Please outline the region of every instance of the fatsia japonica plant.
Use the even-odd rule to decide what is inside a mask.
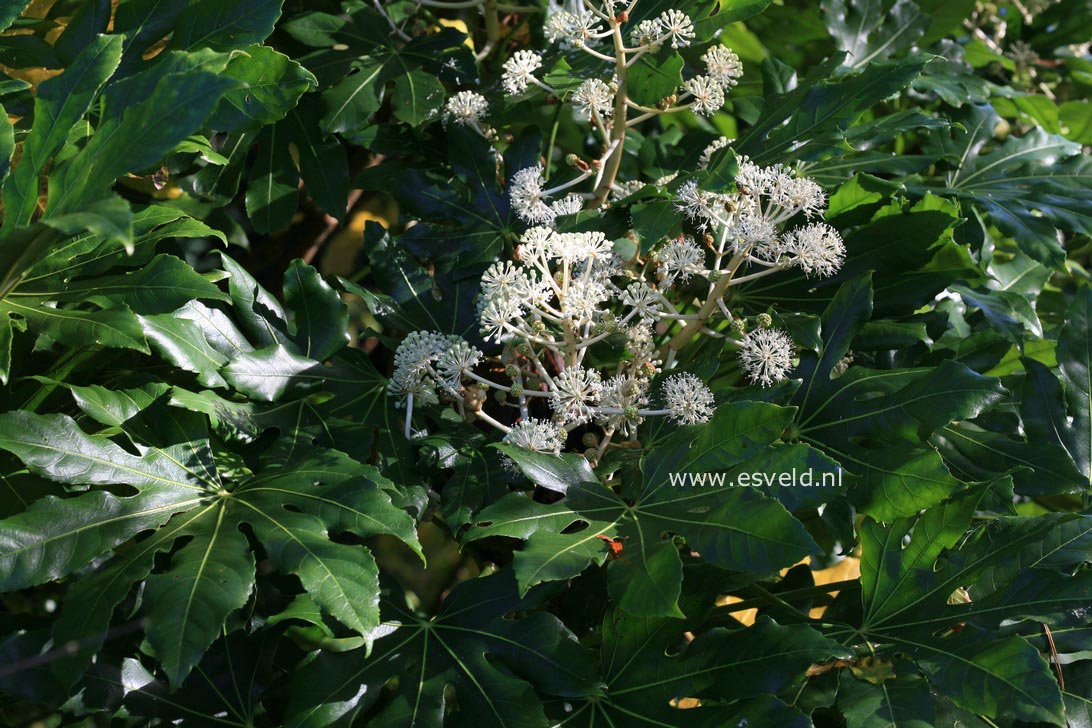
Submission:
[[[13,0],[0,8],[0,725],[465,726],[1082,726],[1092,721],[1092,291],[1088,274],[1092,228],[1090,7],[1086,0],[680,0]]]

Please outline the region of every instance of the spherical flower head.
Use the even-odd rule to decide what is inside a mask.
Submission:
[[[700,190],[696,181],[692,180],[680,186],[676,192],[676,208],[704,229],[711,227],[721,219],[725,211],[724,205],[728,199],[727,195]]]
[[[503,438],[503,442],[522,448],[543,453],[558,454],[564,445],[565,435],[564,431],[551,422],[544,420],[530,418],[515,424]]]
[[[527,299],[531,288],[531,284],[525,271],[510,261],[501,261],[493,264],[482,274],[481,283],[481,295],[485,298],[491,300],[510,300],[522,305]]]
[[[689,425],[707,422],[714,412],[714,398],[710,389],[696,376],[690,373],[681,373],[668,377],[661,387],[670,418],[678,424]]]
[[[592,78],[583,81],[573,94],[572,98],[573,102],[582,112],[590,115],[594,113],[601,117],[608,117],[613,113],[614,94],[610,86],[601,80]]]
[[[809,219],[824,213],[827,205],[825,193],[819,185],[810,179],[794,176],[791,180],[785,183],[780,191],[781,195],[778,202],[797,211],[802,211]]]
[[[434,331],[414,331],[407,335],[400,344],[395,352],[394,361],[395,369],[413,372],[422,372],[439,357],[448,348],[449,338],[444,334]]]
[[[554,253],[555,257],[575,263],[588,260],[605,262],[609,260],[613,252],[613,246],[603,233],[596,231],[561,233],[555,237],[556,245]]]
[[[648,404],[648,382],[626,375],[618,375],[610,379],[603,385],[599,409],[621,410],[621,413],[597,411],[596,420],[600,425],[616,432],[625,437],[631,436],[645,419],[638,411]]]
[[[388,395],[407,398],[412,396],[416,405],[430,405],[439,403],[439,399],[436,393],[436,385],[432,377],[416,372],[396,369],[388,383],[386,389]]]
[[[726,90],[736,85],[743,72],[742,64],[735,52],[723,45],[714,45],[707,50],[701,58],[706,67],[707,75]]]
[[[450,97],[445,104],[443,118],[445,123],[453,122],[458,125],[479,125],[488,109],[488,103],[484,96],[472,91],[461,91]]]
[[[653,322],[659,320],[662,311],[662,307],[658,294],[649,286],[641,281],[630,285],[623,291],[620,299],[623,305],[632,308],[637,317],[644,321]]]
[[[586,422],[593,414],[593,409],[600,399],[602,387],[602,379],[597,371],[577,366],[567,368],[554,377],[550,403],[555,414],[563,423]]]
[[[684,82],[684,88],[694,97],[690,108],[696,113],[707,116],[713,116],[725,103],[724,88],[709,76],[699,75]]]
[[[436,365],[436,369],[445,384],[451,389],[457,389],[460,385],[463,376],[474,369],[483,357],[483,353],[479,350],[460,338],[453,337],[453,341],[448,349],[439,356]]]
[[[576,48],[584,46],[601,32],[596,16],[588,11],[580,11],[573,13],[566,11],[561,11],[552,14],[548,17],[544,27],[544,32],[548,41],[552,43],[559,43],[565,47]]]
[[[740,162],[736,178],[737,187],[743,195],[753,198],[766,198],[769,204],[764,204],[765,214],[775,224],[783,223],[802,211],[809,218],[823,213],[826,208],[826,197],[821,187],[810,179],[800,177],[792,170],[780,165],[762,167],[743,157]]]
[[[664,34],[663,28],[659,21],[655,19],[644,20],[637,24],[631,32],[630,36],[632,44],[638,47],[646,48],[654,52],[660,49]]]
[[[712,156],[718,151],[730,145],[734,140],[724,136],[721,136],[705,147],[699,159],[698,169],[702,170],[707,169],[712,159]]]
[[[578,213],[584,208],[584,200],[578,193],[571,193],[563,198],[550,203],[550,208],[555,217],[561,217]]]
[[[736,183],[741,193],[754,197],[763,196],[769,197],[779,195],[786,185],[791,184],[793,178],[793,174],[780,165],[775,165],[764,167],[757,164],[744,156],[739,162],[739,166],[736,176]]]
[[[507,94],[513,95],[521,93],[526,90],[530,84],[535,82],[534,72],[542,66],[542,55],[530,50],[519,50],[507,59],[503,65],[502,85]]]
[[[761,209],[745,200],[740,200],[728,230],[728,235],[733,245],[734,252],[744,254],[751,252],[758,257],[771,262],[775,261],[780,254],[782,247],[777,226],[762,213]]]
[[[832,227],[824,223],[814,223],[794,229],[786,237],[785,252],[794,256],[794,263],[803,270],[808,277],[828,277],[838,272],[844,262],[846,250],[840,234]]]
[[[561,312],[565,318],[578,325],[583,325],[592,322],[603,309],[603,304],[611,298],[611,291],[599,281],[593,279],[589,280],[579,279],[573,281],[559,297]]]
[[[518,301],[504,298],[484,299],[485,303],[479,315],[480,329],[486,340],[501,342],[513,335],[511,329],[522,321],[525,311]]]
[[[771,386],[775,383],[784,380],[792,368],[793,342],[787,333],[781,330],[771,329],[757,329],[747,334],[741,341],[739,357],[741,365],[751,380],[765,387]]]
[[[662,34],[669,36],[672,48],[684,47],[690,45],[690,41],[695,37],[694,24],[690,17],[681,11],[675,9],[671,9],[662,13],[657,20],[662,30]]]
[[[555,216],[546,201],[545,188],[545,181],[542,165],[535,165],[519,171],[513,175],[509,185],[509,197],[518,216],[526,222],[532,224],[551,223]]]
[[[660,250],[658,259],[659,265],[658,275],[665,286],[671,286],[677,281],[687,282],[693,274],[703,274],[705,270],[705,256],[702,250],[692,238],[685,238],[680,240],[672,240]]]
[[[387,393],[396,396],[413,396],[418,404],[435,404],[438,400],[435,389],[436,385],[429,371],[430,367],[449,348],[451,341],[448,336],[434,331],[414,331],[405,337],[395,352],[393,374],[387,385]]]
[[[522,234],[517,254],[520,260],[527,264],[532,264],[535,260],[545,263],[557,257],[558,253],[558,233],[549,227],[541,226],[535,226],[530,228]]]
[[[660,371],[659,351],[655,339],[655,331],[652,325],[647,323],[643,323],[628,328],[625,332],[628,340],[627,348],[631,356],[632,369],[637,372],[643,378],[649,378]]]

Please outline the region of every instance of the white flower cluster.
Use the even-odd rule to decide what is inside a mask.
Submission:
[[[507,94],[514,95],[524,92],[530,85],[539,83],[533,73],[542,66],[542,58],[540,54],[530,50],[521,50],[514,53],[503,65],[502,85]]]
[[[685,181],[674,191],[675,203],[699,232],[667,240],[649,249],[645,239],[632,260],[623,260],[602,232],[560,232],[560,219],[640,191],[647,183],[615,177],[628,129],[646,119],[686,110],[709,117],[719,111],[743,74],[740,59],[730,48],[716,41],[690,56],[694,71],[652,108],[624,95],[633,87],[628,71],[642,55],[690,46],[699,39],[692,17],[671,7],[656,17],[629,23],[633,0],[568,0],[549,3],[543,31],[549,42],[600,61],[603,73],[554,90],[553,72],[545,73],[542,53],[518,49],[503,62],[500,84],[508,95],[519,95],[538,87],[569,106],[603,154],[586,162],[573,153],[549,176],[542,163],[508,171],[507,192],[513,211],[531,227],[521,236],[514,259],[495,263],[482,274],[478,314],[481,335],[497,352],[488,356],[459,337],[421,331],[407,336],[397,352],[388,392],[405,403],[407,437],[414,407],[450,403],[468,420],[484,422],[503,432],[505,443],[544,453],[560,453],[579,433],[595,461],[614,438],[636,438],[638,428],[650,417],[663,416],[684,427],[709,421],[716,407],[712,390],[692,372],[673,372],[679,350],[698,335],[715,337],[737,350],[739,366],[751,382],[766,388],[786,379],[794,367],[794,340],[762,313],[753,327],[728,310],[728,287],[795,267],[808,277],[835,275],[845,261],[845,246],[837,231],[822,221],[827,197],[816,183],[781,165],[762,166],[742,157],[732,193],[703,189],[695,180]],[[476,91],[460,91],[449,98],[443,109],[443,123],[473,127],[489,140],[499,138],[485,123],[490,104]],[[722,136],[707,146],[697,162],[701,171],[733,143]],[[672,186],[680,172],[665,170],[652,186]],[[594,191],[576,191],[580,183],[594,176]]]
[[[482,276],[478,318],[485,339],[504,347],[492,370],[504,370],[504,381],[496,381],[474,371],[484,361],[481,352],[461,339],[432,332],[416,332],[405,339],[395,355],[395,371],[388,388],[390,394],[406,398],[407,406],[450,400],[506,432],[505,442],[543,452],[558,452],[568,432],[583,425],[597,424],[608,437],[632,437],[647,416],[666,416],[683,425],[707,422],[714,409],[713,395],[706,385],[689,373],[666,377],[661,392],[662,408],[653,408],[652,382],[661,369],[660,351],[655,342],[654,324],[679,317],[671,303],[654,287],[639,279],[619,261],[611,242],[600,232],[560,233],[542,226],[529,229],[521,238],[516,261],[495,262]],[[518,422],[509,428],[481,411],[481,401],[469,397],[471,387],[498,391],[505,404],[519,409]],[[619,355],[608,371],[589,362],[591,347],[615,347]]]
[[[464,372],[473,369],[481,359],[482,353],[458,337],[450,337],[436,332],[419,331],[410,333],[402,342],[395,355],[393,374],[387,386],[388,393],[413,398],[420,404],[436,404],[439,400],[438,393],[450,392],[457,383]]]
[[[478,93],[471,91],[461,91],[451,96],[447,101],[444,108],[443,119],[445,123],[455,123],[459,125],[472,126],[478,128],[488,109],[488,103],[485,97]]]
[[[523,49],[513,52],[502,64],[501,86],[508,95],[522,95],[536,86],[568,104],[577,112],[576,118],[590,124],[590,132],[601,141],[602,156],[592,161],[566,161],[579,169],[577,176],[549,189],[541,166],[512,171],[509,181],[509,194],[515,211],[524,222],[534,225],[553,225],[555,217],[579,211],[589,199],[597,207],[611,198],[624,197],[640,184],[616,178],[617,164],[606,181],[603,177],[609,158],[624,149],[624,130],[648,118],[687,110],[710,117],[725,104],[727,92],[737,84],[743,70],[738,56],[726,46],[715,42],[701,54],[696,74],[686,79],[653,107],[642,106],[627,97],[619,97],[619,88],[625,88],[629,70],[642,55],[659,52],[663,47],[680,48],[689,46],[698,38],[693,19],[682,11],[671,7],[657,16],[628,25],[628,15],[634,4],[612,0],[570,0],[561,4],[552,2],[543,26],[546,39],[564,49],[585,53],[609,65],[603,76],[586,78],[570,88],[554,89],[542,77],[543,55],[533,50]],[[482,123],[487,110],[484,98],[473,92],[461,92],[452,97],[445,108],[444,121],[472,126],[491,140],[495,132]],[[573,187],[594,176],[594,192],[573,193]],[[630,46],[622,39],[628,35]]]
[[[741,343],[739,357],[741,366],[754,382],[768,386],[785,379],[787,374],[792,368],[793,341],[786,332],[775,329],[757,329],[744,337]]]
[[[560,198],[551,200],[551,196],[572,185],[564,185],[559,188],[547,189],[543,168],[540,164],[517,171],[509,183],[509,197],[513,207],[521,219],[528,223],[536,225],[552,225],[557,217],[574,214],[584,208],[583,196],[571,192]]]
[[[764,168],[744,158],[740,163],[736,181],[738,192],[720,193],[702,190],[694,179],[685,183],[676,191],[676,206],[702,230],[715,231],[722,252],[726,246],[744,262],[777,269],[797,266],[809,276],[831,276],[839,270],[845,258],[844,244],[838,232],[825,223],[815,222],[786,231],[781,227],[800,214],[809,219],[822,215],[826,208],[826,196],[817,184],[779,165]],[[708,160],[711,154],[728,143],[717,140],[706,149],[703,159]]]

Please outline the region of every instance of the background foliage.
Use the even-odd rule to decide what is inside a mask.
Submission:
[[[0,173],[4,213],[0,245],[0,715],[5,723],[241,725],[1087,725],[1092,719],[1092,454],[1092,296],[1087,273],[1092,229],[1090,3],[896,0],[638,2],[634,20],[677,6],[741,56],[746,74],[724,110],[708,120],[680,113],[628,135],[622,174],[647,183],[641,192],[573,222],[643,249],[685,229],[661,178],[693,167],[704,146],[723,133],[756,162],[796,165],[830,192],[829,222],[843,233],[848,253],[842,272],[826,280],[774,275],[733,289],[732,310],[773,315],[803,348],[792,381],[768,391],[748,386],[714,339],[682,352],[678,364],[712,382],[719,408],[707,425],[647,427],[640,448],[612,449],[594,471],[579,454],[553,458],[493,444],[495,437],[438,408],[428,411],[428,436],[408,442],[386,386],[393,348],[407,332],[425,328],[477,338],[475,295],[481,271],[510,252],[522,230],[503,183],[548,150],[584,154],[587,142],[556,103],[500,93],[500,65],[516,49],[542,47],[541,13],[501,11],[502,27],[489,29],[475,10],[388,3],[279,0],[20,0],[0,7]],[[844,488],[665,488],[668,472],[780,472],[845,470]],[[488,96],[496,143],[439,120],[445,98],[468,87]],[[655,78],[696,62],[684,51],[659,55],[634,91],[656,101]],[[563,90],[582,75],[561,54],[547,54],[546,78]]]

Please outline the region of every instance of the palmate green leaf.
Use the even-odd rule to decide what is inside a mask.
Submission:
[[[851,501],[861,510],[881,520],[910,515],[927,506],[941,502],[962,485],[945,468],[936,450],[924,443],[933,432],[951,422],[973,417],[1004,394],[998,380],[981,376],[956,361],[946,361],[935,369],[895,370],[868,370],[851,366],[844,375],[831,379],[831,373],[871,314],[872,294],[868,276],[844,284],[822,316],[822,345],[818,353],[803,351],[797,371],[804,381],[791,402],[799,408],[794,431],[802,441],[815,446],[839,462],[856,478],[851,483]]]
[[[221,374],[236,390],[250,397],[261,401],[272,402],[289,395],[301,393],[317,387],[325,380],[326,371],[321,363],[299,355],[282,345],[277,345],[240,354],[224,367]]]
[[[1089,529],[1086,517],[1059,514],[1045,518],[1000,518],[966,535],[982,491],[961,496],[914,519],[900,519],[885,527],[866,519],[862,529],[862,593],[864,604],[863,629],[872,639],[913,655],[935,686],[962,708],[995,718],[1010,717],[1061,724],[1061,698],[1049,667],[1037,650],[1021,637],[998,638],[994,632],[1003,619],[1026,617],[1051,623],[1069,611],[1087,603],[1092,593],[1092,579],[1084,571],[1070,576],[1072,567],[1088,559]],[[967,584],[973,595],[969,603],[947,604],[953,590]]]
[[[208,122],[209,126],[219,131],[235,132],[256,130],[281,119],[295,106],[301,96],[319,85],[315,77],[298,63],[266,46],[253,45],[231,59],[224,71],[224,75],[239,81],[239,87],[225,94],[218,104]]]
[[[327,133],[351,133],[363,127],[371,115],[380,108],[382,102],[378,88],[384,73],[384,64],[370,59],[365,59],[357,64],[359,67],[354,74],[348,76],[337,84],[323,92],[324,114],[321,121],[323,130]]]
[[[293,313],[293,324],[296,330],[293,339],[302,355],[318,361],[324,361],[349,343],[348,325],[349,316],[347,307],[335,290],[325,282],[315,268],[297,259],[291,263],[285,275],[284,294],[287,308]]]
[[[195,507],[220,483],[208,466],[211,459],[207,442],[163,449],[151,448],[138,458],[104,438],[87,436],[67,415],[37,415],[21,411],[0,414],[0,447],[18,456],[33,473],[70,485],[128,485],[136,490],[136,495],[117,496],[105,491],[94,491],[68,498],[47,497],[35,502],[26,511],[2,522],[3,546],[0,552],[0,583],[6,589],[16,589],[64,576],[141,531],[164,524],[173,513]]]
[[[212,48],[216,50],[229,50],[263,42],[271,33],[275,22],[280,16],[282,0],[199,0],[190,4],[178,17],[170,43],[171,48],[186,50],[201,48]]]
[[[978,497],[963,497],[928,509],[918,519],[899,519],[887,527],[870,519],[861,525],[862,554],[861,571],[862,595],[865,607],[862,625],[866,628],[902,611],[922,597],[924,584],[932,575],[934,564],[944,550],[952,547],[965,533],[975,512]],[[913,532],[908,545],[904,543]]]
[[[223,93],[238,83],[205,70],[187,70],[156,77],[157,82],[148,96],[122,108],[115,108],[122,99],[114,99],[114,105],[104,117],[88,144],[50,178],[46,216],[62,215],[77,209],[83,204],[103,196],[118,177],[128,172],[143,170],[155,164],[178,143],[198,129]],[[132,91],[137,86],[131,85],[126,88]]]
[[[319,110],[316,105],[305,101],[290,111],[278,126],[283,128],[289,143],[294,144],[298,155],[300,174],[304,182],[305,190],[322,210],[340,221],[345,217],[349,184],[348,165],[345,152],[336,139],[325,137],[319,133],[317,123]]]
[[[604,539],[616,538],[622,545],[621,555],[608,566],[609,592],[623,610],[638,616],[678,616],[683,564],[677,546],[668,534],[677,534],[706,561],[726,569],[765,573],[793,564],[816,548],[806,530],[777,502],[725,480],[678,486],[673,477],[721,473],[748,461],[778,439],[792,418],[793,410],[763,403],[743,402],[723,405],[707,425],[680,430],[650,451],[644,458],[642,482],[626,484],[619,496],[570,464],[544,456],[526,461],[514,458],[532,480],[542,480],[541,472],[554,466],[548,478],[568,480],[565,501],[551,505],[538,504],[520,495],[510,495],[479,513],[464,541],[499,535],[528,539],[524,548],[515,555],[515,572],[523,591],[542,581],[572,578],[590,563],[602,563],[607,547]],[[570,527],[579,521],[587,525],[575,531]]]
[[[470,522],[472,516],[484,506],[494,503],[508,493],[508,480],[505,474],[496,469],[496,454],[485,446],[491,439],[477,432],[468,436],[444,433],[440,436],[437,448],[452,448],[449,462],[453,475],[443,483],[441,494],[441,511],[445,523],[456,533]]]
[[[436,117],[443,105],[445,94],[444,87],[433,74],[415,70],[398,76],[395,80],[391,97],[392,111],[396,118],[412,126],[419,126]]]
[[[661,103],[667,96],[674,94],[682,84],[682,70],[684,63],[683,58],[676,52],[665,58],[658,60],[648,55],[643,56],[628,72],[629,98],[637,104],[654,107]]]
[[[60,645],[78,641],[86,648],[55,661],[51,666],[53,673],[63,685],[70,686],[80,678],[90,665],[96,651],[106,639],[114,610],[132,589],[133,584],[147,577],[153,569],[155,555],[170,549],[176,540],[188,531],[191,524],[200,522],[217,508],[214,504],[207,504],[176,515],[148,538],[135,544],[110,562],[105,569],[72,582],[66,600],[67,607],[63,605],[53,626],[53,637]],[[177,623],[172,626],[177,630]]]
[[[824,0],[823,9],[827,26],[839,50],[847,53],[848,67],[853,68],[862,68],[875,61],[882,61],[894,54],[911,47],[916,40],[922,36],[931,23],[930,16],[922,12],[913,0],[897,0],[893,5],[877,0],[860,0],[848,3],[844,0]]]
[[[909,728],[931,728],[936,725],[934,699],[927,681],[919,675],[915,666],[910,661],[895,661],[893,668],[897,679],[884,681],[877,685],[844,672],[839,675],[837,705],[849,723],[860,728],[889,728],[894,725]]]
[[[1071,418],[1067,426],[1062,426],[1061,414],[1055,414],[1058,443],[1066,448],[1078,469],[1087,479],[1088,485],[1092,488],[1092,289],[1083,285],[1077,292],[1069,309],[1058,341],[1057,358],[1065,393],[1067,409]]]
[[[29,223],[38,201],[39,176],[45,166],[61,149],[71,129],[84,114],[99,91],[117,67],[121,57],[123,38],[119,36],[100,36],[89,45],[62,74],[42,83],[35,98],[35,122],[24,144],[20,163],[5,184],[3,191],[5,214],[3,231],[8,232],[17,226]]]
[[[386,20],[370,6],[359,6],[347,19],[318,12],[305,14],[287,24],[287,31],[305,45],[322,48],[317,57],[332,63],[350,63],[354,71],[323,92],[324,111],[320,123],[323,134],[340,133],[351,139],[366,126],[368,118],[380,107],[384,84],[394,80],[396,87],[394,101],[404,119],[417,124],[424,118],[426,110],[437,109],[442,101],[442,88],[425,76],[458,85],[473,84],[477,79],[477,65],[471,52],[463,44],[465,35],[451,28],[442,28],[439,32],[418,36],[404,43],[392,33]],[[434,96],[439,102],[431,106],[412,99],[418,96]],[[429,89],[425,94],[418,93],[424,86]]]
[[[865,605],[865,628],[888,634],[936,630],[963,621],[972,621],[986,628],[995,628],[1003,609],[1049,622],[1086,597],[1089,584],[1087,574],[1068,575],[1068,571],[1088,558],[1089,518],[1070,514],[1057,514],[1045,518],[1005,517],[973,533],[973,537],[945,558],[937,560],[942,549],[964,537],[978,496],[972,495],[926,511],[919,519],[900,519],[885,527],[867,521],[861,535],[865,555],[862,562],[862,582]],[[969,584],[974,597],[969,604],[947,605],[949,596],[959,584]],[[898,554],[899,532],[904,539],[916,522],[910,549]]]
[[[150,346],[162,358],[183,370],[193,372],[202,385],[210,387],[225,387],[227,383],[219,370],[228,362],[228,358],[211,345],[198,324],[188,319],[170,313],[137,317],[143,333]]]
[[[1088,212],[1092,199],[1088,159],[1080,155],[1080,145],[1037,128],[1022,137],[1009,136],[1002,144],[995,144],[994,132],[1002,120],[990,106],[973,106],[963,124],[964,131],[941,132],[934,135],[926,151],[947,161],[951,167],[945,174],[941,185],[907,185],[913,191],[931,191],[956,197],[982,209],[1004,235],[1014,238],[1022,251],[1040,263],[1054,267],[1060,266],[1065,256],[1055,230],[1087,234],[1092,230],[1092,217]]]
[[[69,384],[63,384],[69,391],[80,410],[101,424],[113,427],[121,427],[160,400],[166,397],[170,391],[170,386],[160,382],[150,382],[142,386],[116,390],[97,385],[80,386]]]
[[[808,161],[829,156],[838,150],[846,129],[868,109],[888,97],[900,92],[919,75],[926,62],[924,58],[913,57],[892,62],[873,63],[855,75],[832,81],[830,77],[839,64],[840,58],[834,58],[812,68],[795,89],[772,95],[766,99],[762,115],[734,146],[735,151],[761,163]]]
[[[687,566],[684,600],[686,619],[636,618],[612,608],[603,619],[600,671],[606,697],[577,701],[549,701],[548,714],[563,726],[627,725],[642,726],[696,725],[701,726],[737,725],[747,716],[747,725],[808,725],[803,716],[772,698],[814,663],[850,654],[845,648],[804,625],[782,626],[765,617],[749,628],[702,630],[702,625],[713,606],[718,584],[724,585],[724,577],[711,579],[706,567]],[[701,698],[704,705],[681,712],[675,701],[682,698]],[[756,698],[764,709],[748,716],[747,706]],[[682,638],[686,631],[696,635],[690,641]]]
[[[376,642],[368,658],[359,651],[320,654],[295,673],[285,723],[289,726],[346,726],[363,716],[376,725],[431,726],[548,726],[539,695],[571,697],[599,695],[593,660],[555,616],[538,611],[516,619],[504,619],[507,613],[535,611],[553,592],[538,588],[520,599],[510,572],[460,582],[446,597],[437,615],[427,619],[406,607],[397,589],[383,602],[384,620],[395,628]],[[393,671],[405,675],[388,699],[377,704],[380,686],[388,682]],[[454,690],[457,702],[451,707],[445,697],[445,690]]]
[[[138,318],[127,306],[122,305],[100,310],[82,310],[48,306],[49,300],[25,298],[0,302],[0,311],[25,319],[29,328],[59,342],[72,346],[95,344],[105,347],[131,349],[145,353],[149,352]]]
[[[515,463],[526,477],[536,485],[543,488],[564,494],[570,486],[585,483],[598,483],[598,479],[587,459],[580,455],[565,453],[554,455],[538,452],[502,443],[495,446]]]
[[[249,549],[247,539],[238,528],[240,524],[228,515],[228,503],[222,500],[215,506],[204,509],[202,517],[188,521],[186,529],[176,535],[194,537],[181,549],[172,555],[170,568],[162,573],[152,575],[145,580],[144,596],[148,621],[147,635],[150,645],[172,684],[179,684],[189,673],[221,632],[225,617],[246,603],[254,583],[254,558]]]
[[[33,265],[20,281],[17,291],[31,293],[63,290],[66,284],[74,278],[100,274],[116,266],[134,267],[148,263],[153,257],[155,245],[166,238],[214,238],[227,242],[223,234],[200,221],[186,215],[184,211],[152,204],[132,214],[132,234],[131,253],[127,253],[117,242],[104,235],[91,232],[84,232],[59,242],[48,249],[44,256]]]
[[[207,199],[219,206],[226,205],[234,199],[238,192],[249,158],[249,153],[255,141],[256,132],[228,133],[218,147],[218,153],[229,161],[223,165],[207,165],[195,174],[189,183],[197,196]],[[261,174],[260,168],[251,172],[256,178]]]
[[[195,498],[172,504],[177,515],[145,540],[133,545],[99,571],[78,580],[75,594],[83,596],[62,610],[56,633],[66,639],[101,641],[114,609],[137,581],[148,577],[146,592],[156,595],[144,603],[150,622],[148,638],[173,685],[180,684],[221,630],[227,617],[246,602],[254,580],[254,564],[241,526],[251,530],[262,544],[271,563],[284,572],[297,575],[305,590],[319,607],[367,639],[378,623],[378,571],[368,549],[330,540],[346,533],[361,538],[385,533],[401,539],[420,556],[413,518],[391,502],[390,495],[377,484],[390,484],[377,471],[335,451],[312,449],[306,458],[290,466],[266,471],[237,483],[220,483],[207,443],[189,443],[163,451],[180,460],[183,454],[197,455],[196,445],[204,447],[202,473],[208,487]],[[59,677],[70,682],[87,667],[87,656],[74,656],[55,668]],[[150,577],[156,554],[166,551],[180,538],[192,539],[172,557],[168,569]],[[171,510],[154,522],[146,522],[137,531],[155,527],[168,520]],[[83,524],[84,539],[95,524]],[[82,498],[105,495],[97,492]],[[79,518],[75,510],[68,517]]]
[[[220,724],[246,721],[245,717],[263,713],[261,701],[274,676],[273,663],[281,636],[275,629],[256,633],[234,632],[217,641],[187,680],[175,690],[151,673],[135,659],[127,659],[122,662],[116,674],[109,670],[96,670],[88,679],[91,684],[106,684],[108,688],[124,695],[124,708],[131,715],[148,722],[172,722],[184,724]]]
[[[1025,442],[966,423],[953,423],[936,431],[931,441],[936,444],[947,462],[972,478],[982,480],[1008,472],[1012,475],[1016,491],[1020,495],[1043,495],[1083,491],[1087,487],[1081,474],[1073,465],[1066,451],[1053,442]]]
[[[263,129],[257,140],[258,152],[246,189],[245,204],[248,216],[256,231],[263,233],[276,232],[287,227],[296,213],[299,202],[299,173],[292,158],[284,129],[281,125],[273,124]]]
[[[518,538],[526,541],[524,548],[515,553],[513,567],[522,594],[540,583],[572,578],[590,565],[603,563],[608,551],[605,541],[613,534],[619,520],[607,518],[616,514],[610,493],[591,484],[587,488],[603,496],[605,505],[601,520],[593,519],[586,509],[578,514],[570,503],[541,504],[523,494],[511,493],[480,511],[461,540],[466,543],[494,536]],[[585,525],[574,532],[571,527],[577,521]]]
[[[909,652],[924,669],[932,684],[947,695],[956,705],[978,714],[1003,719],[1011,716],[1020,720],[1064,726],[1063,706],[1058,684],[1047,662],[1037,650],[1020,637],[996,639],[989,635],[969,628],[957,634],[946,637],[892,638],[896,646]]]
[[[513,242],[526,227],[513,210],[509,198],[498,186],[497,153],[480,135],[465,127],[455,126],[446,135],[452,175],[448,178],[438,178],[413,170],[392,185],[393,181],[383,177],[362,175],[359,181],[367,189],[387,189],[392,187],[400,206],[426,224],[417,224],[397,237],[396,243],[414,256],[422,260],[435,262],[441,271],[454,273],[439,279],[440,286],[456,283],[472,285],[481,275],[475,272],[475,266],[485,267],[494,261],[508,240]],[[541,140],[536,130],[522,134],[506,151],[503,162],[508,177],[538,162]],[[405,287],[405,272],[391,280],[391,286]],[[401,302],[406,299],[388,288],[387,292]],[[394,258],[401,251],[391,250],[385,257]],[[397,263],[410,269],[411,261]]]
[[[257,344],[264,346],[289,343],[287,315],[281,303],[256,281],[245,268],[222,252],[220,257],[223,268],[229,275],[228,288],[234,315],[244,331]]]
[[[88,301],[100,305],[123,304],[135,312],[143,314],[164,314],[175,310],[192,300],[229,300],[228,296],[214,284],[196,272],[189,264],[172,255],[158,255],[144,267],[136,271],[120,275],[104,276],[72,282],[57,290],[43,290],[43,286],[23,285],[8,298],[15,300],[25,296],[59,301]]]
[[[69,20],[63,31],[53,44],[58,57],[65,65],[69,65],[98,35],[107,31],[111,19],[112,9],[110,0],[93,0],[80,5]]]

